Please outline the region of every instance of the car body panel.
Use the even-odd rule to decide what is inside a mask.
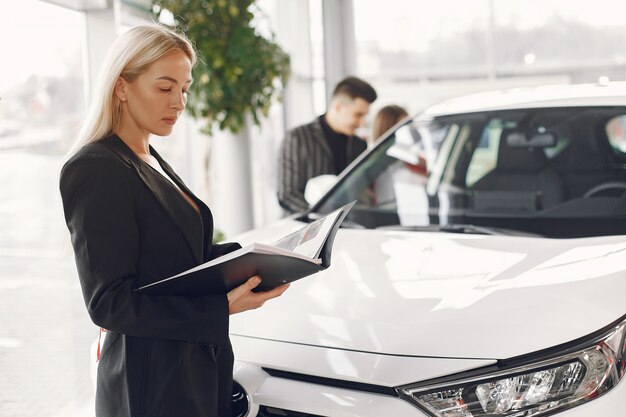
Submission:
[[[376,417],[385,416],[404,417],[418,417],[427,415],[414,406],[396,397],[321,385],[316,384],[273,377],[256,367],[237,360],[234,370],[234,378],[243,386],[249,394],[250,406],[247,416],[256,416],[261,405],[270,406],[274,409],[294,411],[321,416],[346,417]],[[296,415],[278,411],[275,415]]]
[[[428,417],[425,412],[400,398],[365,392],[273,377],[254,365],[239,360],[235,363],[234,378],[245,387],[249,395],[250,405],[248,416],[256,416],[260,405],[270,405],[271,407],[324,416],[343,417],[378,417],[383,416],[406,417]],[[626,417],[624,402],[626,395],[626,382],[622,381],[610,391],[588,403],[560,412],[555,416],[564,417]]]
[[[432,379],[454,373],[462,372],[494,364],[494,360],[427,358],[382,354],[376,354],[340,349],[330,349],[301,344],[231,335],[235,354],[239,362],[253,362],[260,366],[278,370],[354,382],[368,381],[368,383],[387,387],[393,387],[419,381]]]
[[[456,98],[452,98],[430,107],[419,116],[421,117],[431,117],[455,114],[464,114],[473,112],[494,111],[518,109],[599,106],[623,106],[626,98],[626,82],[613,82],[609,87],[597,84],[565,85],[555,85],[519,88],[490,92],[478,93]]]
[[[539,239],[532,237],[469,235],[438,233],[341,229],[335,240],[331,265],[327,270],[295,282],[284,296],[268,303],[261,309],[232,317],[230,327],[232,334],[312,345],[396,355],[486,359],[504,359],[552,347],[587,335],[610,324],[623,314],[626,281],[623,275],[626,238],[622,236],[573,239]],[[250,233],[249,238],[267,236],[281,227]],[[280,223],[286,230],[299,227],[300,223],[291,220]],[[602,308],[597,307],[601,297]]]

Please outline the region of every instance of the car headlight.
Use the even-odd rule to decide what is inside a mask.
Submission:
[[[539,359],[520,361],[518,365],[453,380],[449,382],[412,384],[397,388],[400,396],[436,417],[468,417],[501,416],[520,417],[541,416],[585,403],[605,393],[617,384],[624,374],[626,351],[625,341],[626,319],[604,333],[583,344],[567,348],[559,353]]]

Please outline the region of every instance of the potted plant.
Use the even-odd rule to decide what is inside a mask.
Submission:
[[[188,102],[188,109],[193,116],[207,121],[203,131],[209,134],[216,123],[220,129],[238,133],[245,125],[248,114],[255,124],[260,125],[260,116],[266,116],[273,101],[281,98],[282,87],[286,82],[290,73],[290,63],[288,55],[275,43],[273,37],[268,39],[260,35],[251,24],[255,14],[250,10],[256,6],[254,0],[153,0],[153,13],[158,20],[163,21],[162,14],[170,12],[174,19],[174,25],[183,30],[195,45],[198,57],[198,63],[193,70],[194,82],[191,87]]]

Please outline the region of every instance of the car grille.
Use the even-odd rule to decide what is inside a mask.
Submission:
[[[302,412],[293,411],[291,410],[281,409],[273,407],[261,406],[257,415],[257,417],[325,417],[321,416]]]
[[[293,380],[340,388],[359,391],[391,396],[398,397],[398,394],[395,388],[371,384],[356,382],[342,380],[297,373],[270,368],[263,367],[262,369],[271,376],[280,378]]]

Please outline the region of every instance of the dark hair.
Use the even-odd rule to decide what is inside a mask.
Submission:
[[[376,115],[374,120],[372,134],[372,139],[375,140],[377,139],[390,128],[402,119],[408,115],[407,111],[403,108],[397,105],[389,105],[380,109]]]
[[[331,97],[335,97],[339,95],[344,95],[350,97],[351,99],[360,98],[365,99],[368,103],[372,103],[377,99],[377,94],[374,88],[367,82],[359,78],[353,76],[349,76],[340,81],[336,86]]]

